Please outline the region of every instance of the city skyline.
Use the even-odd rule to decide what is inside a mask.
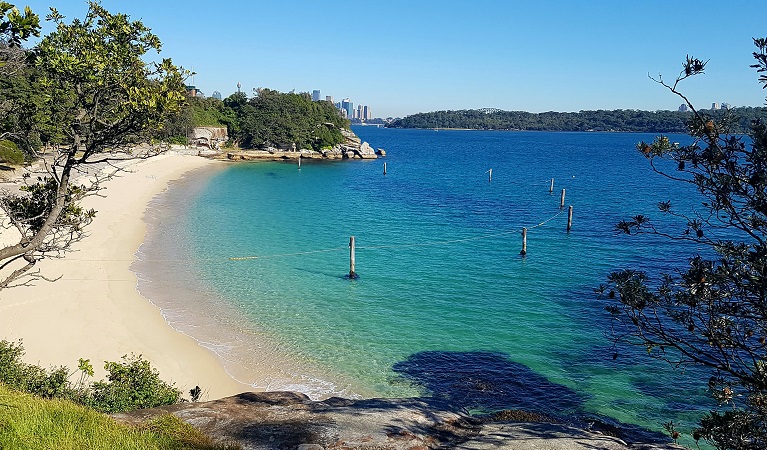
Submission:
[[[535,3],[488,1],[465,3],[449,1],[408,2],[393,0],[384,7],[377,3],[343,2],[320,4],[308,1],[264,2],[223,1],[215,8],[196,0],[186,1],[185,7],[142,0],[102,0],[102,5],[113,13],[122,12],[150,27],[163,43],[162,55],[197,73],[193,82],[204,93],[220,91],[224,98],[234,92],[238,81],[249,88],[262,86],[281,91],[311,92],[314,86],[374,105],[376,117],[403,116],[420,112],[490,107],[533,112],[611,109],[676,110],[682,100],[651,80],[651,76],[673,82],[688,54],[709,62],[704,75],[686,81],[679,86],[697,107],[704,108],[724,98],[733,106],[764,106],[765,96],[752,65],[753,38],[767,36],[760,17],[761,1],[739,1],[725,7],[710,0],[670,2],[652,1],[619,5],[599,1],[567,3],[544,0]],[[52,2],[39,0],[13,1],[19,8],[28,5],[43,18],[52,4],[69,20],[83,17],[87,8],[85,1]],[[371,31],[363,38],[338,35],[329,31],[338,23],[358,24],[358,28]],[[295,10],[312,19],[297,27]],[[43,35],[52,30],[50,22],[44,22]],[[231,24],[232,13],[243,20]]]

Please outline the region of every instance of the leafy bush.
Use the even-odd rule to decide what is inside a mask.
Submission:
[[[7,140],[2,140],[0,143],[0,162],[3,162],[14,165],[19,165],[23,164],[25,158],[22,152],[14,142]]]
[[[45,398],[69,398],[74,395],[68,381],[69,375],[67,368],[61,367],[53,369],[49,372],[41,367],[24,363],[21,358],[24,354],[23,346],[21,340],[15,344],[2,339],[0,343],[0,381],[15,389]]]
[[[185,136],[171,136],[166,139],[167,144],[182,145],[187,145],[188,143],[188,138]]]
[[[87,379],[94,374],[89,360],[80,359],[78,369],[81,377],[73,384],[69,379],[75,372],[71,372],[65,367],[54,368],[49,371],[38,366],[25,363],[21,360],[24,353],[21,339],[16,343],[3,340],[0,343],[0,382],[16,390],[45,398],[62,398],[71,400],[102,412],[113,413],[176,403],[181,400],[181,392],[172,385],[161,380],[157,371],[139,355],[123,356],[121,362],[105,362],[105,368],[108,373],[106,381],[86,383]]]
[[[173,386],[161,380],[157,371],[151,367],[149,362],[133,354],[129,358],[127,355],[122,357],[123,362],[106,362],[105,368],[108,372],[107,381],[99,381],[92,384],[89,397],[86,401],[88,405],[99,411],[108,413],[153,407],[157,406],[178,403],[181,398],[181,392]]]

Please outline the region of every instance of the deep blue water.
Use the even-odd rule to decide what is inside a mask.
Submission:
[[[600,415],[657,431],[670,419],[690,426],[705,400],[700,374],[677,372],[628,349],[614,362],[609,319],[594,291],[612,269],[642,268],[654,273],[680,266],[698,249],[653,238],[618,236],[612,229],[618,221],[641,212],[664,224],[655,204],[672,199],[685,211],[699,203],[696,192],[653,173],[647,161],[633,148],[639,140],[651,140],[653,135],[621,133],[573,133],[398,130],[356,127],[359,137],[387,151],[386,158],[368,161],[303,162],[301,169],[291,163],[242,163],[192,177],[157,203],[154,231],[144,250],[146,259],[164,259],[163,267],[171,277],[147,276],[154,284],[171,283],[178,294],[171,302],[158,301],[174,324],[223,356],[237,378],[262,387],[300,389],[317,396],[334,395],[393,396],[431,394],[452,399],[477,412],[516,407],[556,415]],[[344,278],[349,270],[348,241],[355,235],[357,280]],[[565,233],[567,211],[559,208],[561,189],[574,209],[573,230]],[[528,228],[527,257],[520,257],[522,227]],[[279,374],[267,379],[252,374],[261,369]],[[670,232],[681,232],[685,224],[668,222]],[[688,137],[679,135],[671,141],[687,142]]]

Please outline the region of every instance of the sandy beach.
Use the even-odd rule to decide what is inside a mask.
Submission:
[[[136,291],[136,275],[129,269],[147,231],[143,216],[151,199],[166,189],[171,181],[181,178],[186,173],[218,162],[194,156],[166,154],[147,160],[130,162],[130,171],[108,182],[104,197],[93,196],[84,200],[83,205],[97,210],[97,216],[88,229],[89,236],[75,246],[76,251],[59,260],[46,260],[37,265],[48,278],[62,277],[56,282],[37,281],[34,286],[23,286],[0,291],[0,339],[12,341],[22,339],[26,352],[25,361],[46,367],[64,365],[74,369],[79,358],[91,359],[98,379],[104,375],[103,361],[120,361],[121,356],[132,353],[143,355],[157,369],[164,380],[174,382],[185,394],[197,384],[204,390],[203,398],[214,399],[254,389],[250,386],[237,382],[226,373],[216,355],[198,344],[194,339],[173,329],[164,319],[159,309]]]

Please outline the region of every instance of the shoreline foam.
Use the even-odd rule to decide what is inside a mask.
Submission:
[[[277,338],[260,329],[236,304],[221,297],[215,288],[200,279],[201,265],[231,263],[217,259],[199,261],[192,244],[194,237],[190,236],[185,212],[196,200],[201,191],[215,174],[196,172],[189,177],[173,182],[167,191],[155,197],[148,205],[145,221],[148,231],[131,268],[138,276],[138,290],[162,310],[167,322],[175,329],[193,338],[201,345],[217,355],[226,372],[234,379],[266,391],[298,391],[316,400],[333,396],[358,397],[357,393],[351,390],[348,382],[312,362],[297,356]]]
[[[237,382],[225,371],[218,357],[191,337],[175,330],[159,308],[137,291],[138,278],[130,269],[138,248],[144,240],[147,229],[144,216],[152,199],[167,189],[170,182],[183,177],[186,173],[220,163],[193,156],[165,154],[150,159],[130,162],[129,171],[107,183],[104,197],[93,196],[83,200],[83,206],[97,210],[97,216],[87,230],[89,235],[74,246],[75,250],[62,259],[41,261],[38,265],[42,273],[50,278],[62,277],[54,282],[37,281],[34,286],[21,286],[0,291],[0,339],[15,341],[22,338],[26,354],[24,360],[46,367],[62,365],[74,369],[79,358],[91,359],[98,380],[105,374],[103,361],[118,361],[124,354],[142,354],[157,369],[164,380],[172,382],[185,393],[198,384],[203,390],[205,398],[218,398],[255,389],[248,385]]]

